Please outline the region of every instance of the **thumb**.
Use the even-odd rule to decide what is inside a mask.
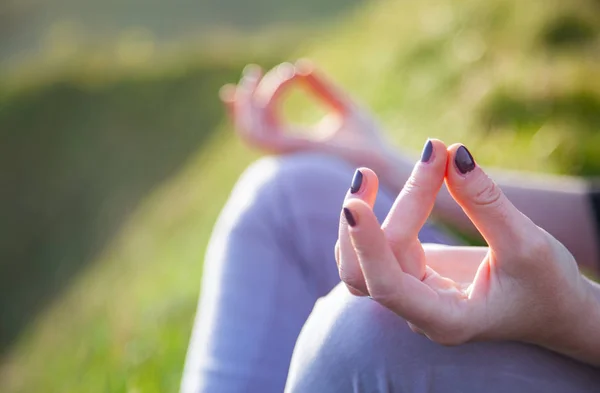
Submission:
[[[445,182],[450,193],[467,215],[493,250],[497,252],[511,252],[519,249],[519,246],[525,244],[529,236],[538,232],[539,228],[513,205],[503,193],[499,186],[479,167],[466,147],[460,144],[456,144],[449,147]]]

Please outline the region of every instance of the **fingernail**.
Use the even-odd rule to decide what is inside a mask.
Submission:
[[[343,210],[344,215],[346,220],[350,227],[352,227],[356,226],[356,222],[351,212],[348,208],[344,207]]]
[[[455,156],[455,164],[458,169],[462,174],[466,174],[474,169],[476,165],[470,152],[466,147],[461,145],[457,150]]]
[[[433,146],[432,141],[428,139],[425,144],[422,153],[421,158],[421,162],[425,162],[424,163],[429,161],[432,155],[433,151]]]
[[[353,194],[357,193],[360,189],[361,185],[362,185],[363,175],[361,171],[357,169],[354,174],[351,185],[350,190],[351,193]]]

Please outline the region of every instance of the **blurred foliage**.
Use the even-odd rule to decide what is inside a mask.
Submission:
[[[529,98],[518,96],[513,96],[506,92],[498,92],[490,95],[489,100],[482,109],[481,117],[483,124],[487,123],[492,128],[503,126],[509,126],[513,128],[525,127],[535,129],[540,127],[550,118],[558,118],[577,124],[573,131],[596,131],[600,121],[600,96],[590,91],[579,91],[558,96],[546,96],[539,98]]]
[[[0,195],[0,279],[1,296],[0,349],[4,350],[20,335],[26,337],[25,328],[35,326],[37,312],[52,305],[54,299],[68,288],[75,273],[85,268],[94,270],[90,263],[101,259],[100,269],[107,265],[105,251],[114,242],[140,204],[191,161],[197,160],[198,150],[212,142],[214,132],[223,121],[224,111],[216,96],[220,86],[238,78],[245,62],[192,62],[186,66],[152,75],[123,74],[106,83],[91,83],[74,75],[67,75],[50,84],[5,93],[0,104],[0,127],[3,143],[0,147],[0,181],[7,186]],[[156,274],[161,267],[146,262],[157,258],[158,254],[140,256],[160,242],[173,241],[167,225],[184,193],[169,198],[169,215],[162,220],[160,241],[148,243],[143,239],[130,243],[140,267],[123,266],[117,258],[112,277],[103,269],[98,282],[84,285],[74,304],[57,302],[61,321],[54,322],[46,339],[57,345],[55,334],[67,340],[84,332],[87,338],[73,343],[77,349],[74,357],[62,362],[47,362],[59,354],[45,353],[40,371],[60,386],[59,391],[87,391],[90,384],[100,391],[123,390],[129,371],[114,374],[123,355],[131,362],[142,362],[145,370],[131,378],[158,391],[171,390],[179,378],[181,354],[171,362],[175,372],[159,367],[167,358],[146,359],[157,348],[148,348],[146,342],[139,344],[125,333],[127,324],[138,323],[153,331],[151,340],[167,352],[174,339],[180,350],[188,338],[188,330],[179,327],[188,324],[195,305],[196,296],[185,297],[185,306],[180,299],[162,299],[160,280],[174,273],[191,281],[184,288],[197,290],[202,244],[198,245],[195,236],[206,238],[212,224],[201,218],[207,211],[198,210],[196,230],[189,233],[198,253],[193,259],[197,273],[188,276],[190,269]],[[144,289],[160,296],[143,309],[130,310],[137,320],[123,314],[136,282],[149,271],[154,281]],[[225,188],[212,197],[211,183],[195,177],[190,179],[211,201],[205,201],[211,221],[224,199]],[[100,319],[86,320],[83,309],[99,311],[98,306],[104,309]],[[168,333],[151,327],[157,317],[161,323],[174,324]],[[11,380],[9,364],[1,370],[7,381]],[[130,339],[125,349],[120,346],[123,333]],[[176,248],[166,257],[176,259],[180,254]],[[84,313],[72,320],[73,308]],[[83,367],[77,376],[71,375],[71,369]],[[114,336],[114,324],[120,326],[118,337]],[[273,59],[263,58],[262,63],[275,64]],[[38,349],[31,349],[27,355],[38,354]],[[214,171],[220,177],[225,166]],[[82,385],[69,379],[76,378]]]
[[[563,15],[550,22],[542,33],[543,42],[550,47],[565,47],[582,45],[593,41],[597,33],[594,25],[583,18],[575,15]]]
[[[33,57],[53,57],[94,49],[100,49],[119,41],[137,38],[152,42],[156,47],[170,46],[182,39],[200,41],[212,46],[215,35],[228,34],[238,35],[242,32],[256,32],[275,27],[280,30],[301,23],[306,27],[332,17],[359,4],[363,0],[306,0],[302,1],[280,0],[254,0],[250,1],[230,0],[172,0],[167,2],[158,0],[31,0],[27,1],[5,0],[0,3],[0,67]]]
[[[141,199],[176,171],[209,137],[223,118],[223,111],[216,94],[221,85],[236,78],[243,63],[217,63],[197,64],[168,75],[137,77],[132,76],[98,86],[87,86],[81,81],[67,79],[56,81],[49,85],[5,96],[0,103],[0,128],[3,142],[0,146],[0,180],[9,186],[0,195],[0,285],[3,295],[0,299],[0,350],[6,347],[36,310],[56,291],[62,288],[72,273],[95,257]]]
[[[335,80],[372,108],[389,132],[390,139],[404,151],[418,151],[426,137],[438,137],[449,143],[466,142],[480,163],[510,168],[580,175],[600,174],[600,68],[598,64],[600,20],[600,3],[595,0],[476,1],[454,0],[415,2],[395,0],[368,3],[346,17],[345,22],[316,32],[311,25],[306,42],[267,47],[262,58],[249,51],[233,54],[219,47],[192,61],[189,56],[164,63],[151,56],[109,79],[95,74],[107,72],[108,62],[71,77],[48,76],[40,83],[24,78],[0,94],[0,111],[2,208],[0,283],[9,295],[2,302],[2,332],[4,344],[20,330],[19,340],[6,355],[0,371],[1,392],[124,391],[164,392],[177,390],[199,290],[202,256],[215,218],[237,176],[256,155],[243,147],[223,122],[223,114],[216,101],[218,85],[236,79],[245,62],[259,62],[266,66],[293,53],[314,58]],[[294,119],[314,119],[315,108],[305,108],[297,93],[290,98],[285,111]],[[26,318],[46,303],[44,310],[32,319]],[[78,268],[82,272],[74,281],[67,281]]]

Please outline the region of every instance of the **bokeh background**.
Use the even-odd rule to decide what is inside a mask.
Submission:
[[[200,288],[204,250],[214,221],[238,175],[257,155],[237,141],[216,96],[220,85],[237,80],[246,62],[270,67],[282,61],[308,56],[375,112],[395,145],[407,152],[417,152],[427,136],[467,143],[480,163],[508,168],[588,176],[600,174],[600,0],[443,0],[437,1],[295,0],[5,0],[0,3],[0,392],[171,392],[177,390]],[[286,103],[286,111],[293,121],[312,121],[319,111],[297,92]]]

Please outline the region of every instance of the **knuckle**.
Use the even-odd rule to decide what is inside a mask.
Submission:
[[[432,186],[429,184],[432,182],[424,181],[427,179],[421,179],[412,174],[406,182],[402,190],[405,195],[414,195],[419,196],[427,193],[431,191]]]
[[[485,206],[493,206],[498,205],[502,203],[502,192],[499,186],[492,180],[488,176],[481,178],[477,186],[473,196],[473,202],[478,205]]]
[[[403,188],[403,191],[408,194],[411,193],[415,192],[415,190],[418,190],[420,186],[418,181],[417,180],[414,175],[411,175],[407,180]]]

